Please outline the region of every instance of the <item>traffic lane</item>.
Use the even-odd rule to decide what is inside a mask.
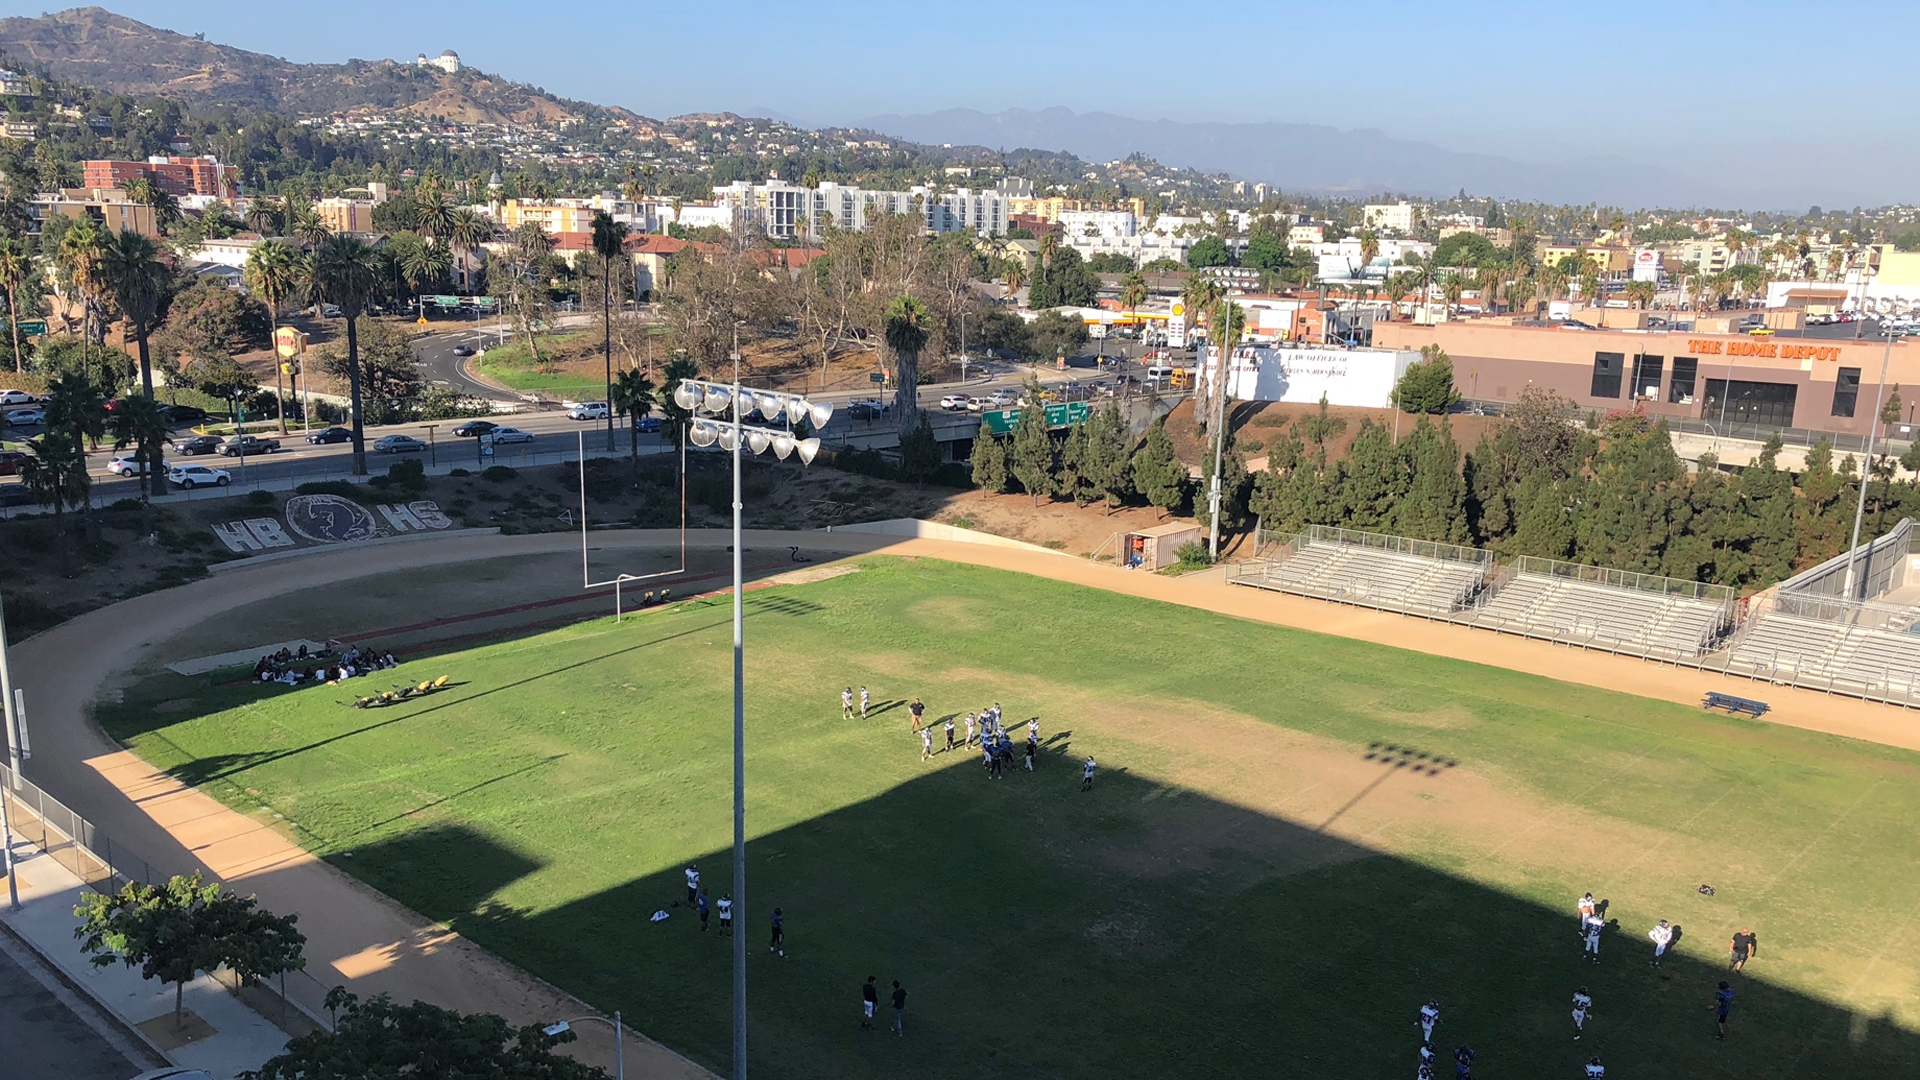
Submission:
[[[59,978],[24,951],[17,961],[10,941],[0,944],[0,1045],[4,1045],[9,1068],[6,1075],[24,1080],[124,1080],[149,1062],[132,1063],[64,999],[71,994],[56,992]],[[41,969],[30,973],[25,964]]]
[[[465,363],[471,358],[458,355],[456,350],[464,347],[478,352],[482,348],[499,340],[498,330],[477,326],[434,333],[416,342],[414,348],[415,360],[423,378],[428,384],[449,388],[460,394],[494,400],[519,400],[517,395],[479,381],[469,374]]]

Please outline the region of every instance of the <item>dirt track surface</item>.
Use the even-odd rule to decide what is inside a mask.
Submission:
[[[589,1013],[591,1009],[315,859],[279,833],[158,772],[114,744],[89,719],[94,693],[135,667],[157,645],[243,606],[329,586],[336,602],[350,599],[357,578],[492,559],[563,555],[580,543],[574,534],[465,537],[360,550],[344,549],[235,570],[164,592],[149,594],[74,619],[14,647],[14,672],[32,704],[36,752],[26,774],[126,849],[137,851],[164,874],[202,869],[257,895],[268,910],[299,914],[312,972],[325,984],[343,983],[362,996],[385,991],[405,1002],[416,998],[468,1012],[496,1012],[519,1024]],[[1751,697],[1755,690],[1744,681],[1263,591],[1228,587],[1219,571],[1177,579],[1122,570],[1067,556],[944,541],[908,540],[851,533],[747,532],[746,563],[796,546],[820,556],[873,553],[933,557],[1027,573],[1261,621],[1364,640],[1689,704],[1714,688]],[[1920,750],[1920,727],[1901,709],[1771,686],[1761,694],[1774,705],[1768,721]],[[657,1044],[630,1035],[626,1048],[640,1076],[701,1077],[711,1074]],[[605,552],[678,545],[678,532],[602,533],[594,545]],[[580,1056],[611,1066],[611,1037],[582,1029]],[[689,545],[718,549],[730,541],[725,531],[690,532]],[[585,607],[568,602],[561,610],[585,613]],[[724,585],[711,578],[698,588]]]

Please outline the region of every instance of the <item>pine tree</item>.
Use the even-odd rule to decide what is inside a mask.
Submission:
[[[1344,492],[1343,519],[1348,526],[1359,530],[1378,531],[1385,528],[1398,502],[1406,493],[1407,471],[1404,467],[1404,449],[1393,445],[1389,430],[1370,419],[1363,420],[1350,449],[1348,459],[1348,480]]]
[[[1033,505],[1037,507],[1040,498],[1054,494],[1057,480],[1057,451],[1046,424],[1044,407],[1040,400],[1037,380],[1030,380],[1027,390],[1026,403],[1021,409],[1012,439],[1010,466],[1013,476],[1033,498]]]
[[[1400,535],[1445,543],[1463,544],[1469,542],[1465,510],[1466,484],[1461,472],[1460,453],[1449,424],[1433,425],[1423,415],[1400,448],[1407,457],[1407,491],[1395,504],[1391,530]]]
[[[1593,458],[1587,499],[1583,501],[1576,527],[1575,557],[1581,562],[1635,572],[1657,572],[1662,565],[1665,547],[1676,531],[1674,517],[1678,497],[1673,487],[1684,478],[1684,470],[1672,448],[1671,436],[1663,423],[1652,423],[1640,413],[1609,417],[1602,430],[1602,448]]]
[[[1392,402],[1406,413],[1445,414],[1461,397],[1454,385],[1454,373],[1450,358],[1436,343],[1421,348],[1422,360],[1410,364],[1392,391]]]
[[[1072,498],[1076,505],[1082,508],[1098,496],[1088,460],[1089,454],[1088,423],[1083,422],[1069,428],[1059,447],[1059,470],[1056,482],[1056,492],[1059,496]]]
[[[1117,403],[1109,403],[1106,407],[1093,414],[1085,423],[1087,441],[1083,466],[1092,484],[1094,497],[1104,499],[1110,509],[1119,506],[1131,491],[1130,474],[1130,451],[1126,421],[1121,415]]]
[[[1777,433],[1765,443],[1756,462],[1743,471],[1741,482],[1746,497],[1742,502],[1748,514],[1747,531],[1750,537],[1746,548],[1751,568],[1749,583],[1770,584],[1790,576],[1799,547],[1795,527],[1795,501],[1791,476],[1777,467],[1777,457],[1783,445]]]
[[[976,439],[972,452],[973,471],[971,480],[981,489],[996,493],[1004,493],[1007,488],[1009,473],[1006,448],[1000,440],[983,431]]]
[[[1170,438],[1165,430],[1164,420],[1156,420],[1148,430],[1145,441],[1132,458],[1131,469],[1133,485],[1164,516],[1180,507],[1185,501],[1188,472],[1177,458]]]
[[[916,484],[923,484],[934,476],[940,467],[940,447],[927,416],[923,413],[917,417],[917,424],[901,438],[900,448],[903,474],[905,479]]]
[[[1506,547],[1510,555],[1529,555],[1553,559],[1565,559],[1571,551],[1574,533],[1570,502],[1563,482],[1554,481],[1544,472],[1536,472],[1526,482],[1516,501],[1519,510],[1514,532]]]
[[[1245,466],[1244,456],[1237,446],[1237,441],[1229,431],[1225,438],[1220,457],[1221,491],[1221,531],[1226,532],[1240,527],[1245,523],[1247,499],[1251,478]],[[1204,527],[1211,527],[1210,503],[1204,493],[1211,481],[1212,454],[1209,454],[1204,466],[1208,471],[1194,495],[1196,521]]]

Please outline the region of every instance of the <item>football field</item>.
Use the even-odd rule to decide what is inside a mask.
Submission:
[[[1442,1077],[1457,1045],[1474,1048],[1476,1077],[1573,1077],[1596,1054],[1613,1077],[1883,1077],[1920,1074],[1920,862],[1920,754],[1633,697],[1629,663],[1617,693],[997,571],[921,559],[864,557],[855,573],[748,594],[749,891],[739,930],[749,936],[752,1070],[778,1077],[1414,1076],[1420,1005],[1437,998]],[[731,887],[730,602],[721,597],[426,655],[343,687],[263,688],[216,676],[149,675],[98,716],[148,761],[275,825],[351,874],[719,1072],[729,1068],[730,946],[684,907],[683,868],[695,862],[712,897]],[[1036,715],[1043,746],[1036,770],[989,781],[976,751],[923,756],[905,704],[918,695],[933,723],[1000,702],[1018,743]],[[870,974],[909,989],[905,1037],[858,1029],[859,985]],[[354,694],[443,675],[452,685],[429,698],[361,711],[336,703]],[[1599,963],[1582,960],[1573,903],[1589,889],[1607,905]],[[1728,938],[1743,926],[1758,932],[1760,954],[1743,975],[1726,974]],[[1681,928],[1677,952],[1656,972],[1646,931],[1664,917]],[[1726,977],[1737,990],[1727,1042],[1714,1040],[1712,991]],[[876,707],[866,719],[841,719],[840,689],[867,686]],[[1574,1042],[1569,999],[1584,985],[1595,1001],[1584,1039]],[[787,958],[767,952],[768,912],[786,912]],[[1080,760],[1099,761],[1095,790],[1080,791]]]

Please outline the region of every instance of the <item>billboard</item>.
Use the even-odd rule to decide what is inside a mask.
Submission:
[[[1389,407],[1392,390],[1408,366],[1420,358],[1418,351],[1367,349],[1311,349],[1244,347],[1233,350],[1227,382],[1231,399],[1315,404],[1324,396],[1330,405],[1357,407]]]
[[[1641,281],[1658,282],[1661,265],[1660,252],[1643,249],[1635,252],[1631,274],[1632,280]]]

